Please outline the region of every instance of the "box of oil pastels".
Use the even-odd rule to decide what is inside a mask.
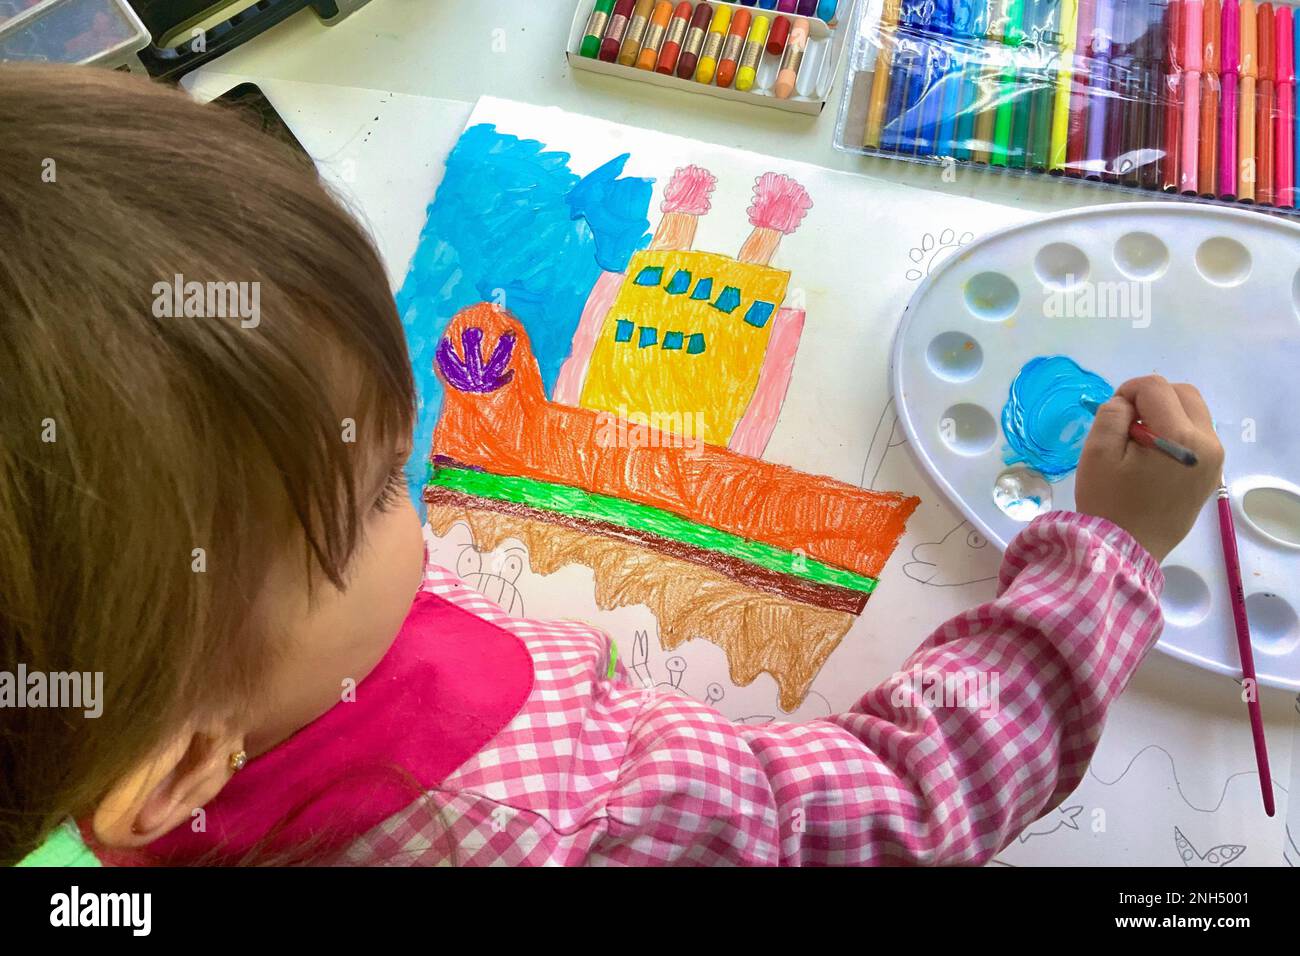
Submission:
[[[708,0],[579,0],[568,39],[567,56],[572,67],[681,90],[807,114],[819,114],[826,104],[846,42],[849,22],[860,0],[747,0],[737,3]]]

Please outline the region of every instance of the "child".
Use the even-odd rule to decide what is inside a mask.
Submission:
[[[1160,632],[1160,561],[1188,531],[1218,478],[1222,453],[1197,390],[1152,376],[1127,383],[1099,412],[1076,477],[1079,512],[1040,517],[1009,546],[996,599],[943,624],[899,670],[845,713],[805,724],[736,725],[696,701],[637,688],[611,659],[610,639],[583,625],[514,620],[441,569],[424,567],[420,524],[402,482],[416,400],[400,325],[380,261],[363,234],[321,188],[312,170],[235,116],[135,78],[91,70],[0,67],[0,225],[6,238],[0,269],[0,673],[103,675],[102,713],[97,718],[66,707],[0,706],[0,862],[48,862],[69,846],[104,862],[585,863],[983,863],[1077,786],[1101,732],[1106,712]],[[1000,705],[990,709],[936,708],[896,692],[914,667],[929,674],[998,672]],[[1136,414],[1201,457],[1191,470],[1127,441]]]

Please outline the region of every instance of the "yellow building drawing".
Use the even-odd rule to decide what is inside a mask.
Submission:
[[[625,279],[596,340],[579,405],[620,415],[686,416],[704,423],[703,441],[724,447],[748,406],[757,384],[776,315],[785,297],[790,274],[764,265],[707,252],[653,249],[634,254]]]

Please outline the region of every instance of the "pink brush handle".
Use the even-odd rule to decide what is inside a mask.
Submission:
[[[1254,693],[1247,703],[1264,806],[1268,817],[1274,816],[1275,808],[1268,757],[1264,734],[1262,715],[1258,698],[1258,684],[1254,664],[1234,522],[1226,488],[1220,488],[1217,502],[1223,552],[1229,580],[1229,587],[1243,677],[1251,682]]]

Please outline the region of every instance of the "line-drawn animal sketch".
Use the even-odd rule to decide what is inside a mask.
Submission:
[[[913,547],[912,560],[904,565],[903,574],[921,584],[940,587],[951,587],[984,583],[996,579],[1001,556],[997,549],[989,546],[988,540],[967,522],[961,521],[938,541],[921,542]],[[899,422],[892,396],[884,408],[874,430],[862,472],[861,486],[875,491],[891,450],[907,445],[907,441]]]
[[[736,719],[736,723],[756,725],[768,724],[781,719],[786,719],[773,714],[753,714]],[[801,713],[807,707],[812,699],[816,698],[824,708],[824,716],[830,715],[833,711],[829,701],[825,696],[815,690],[810,692],[804,703],[804,707],[801,707]],[[800,719],[813,719],[810,717],[804,717]]]
[[[1185,866],[1192,867],[1223,867],[1233,862],[1243,854],[1246,849],[1245,845],[1225,844],[1212,847],[1204,853],[1199,853],[1177,826],[1174,826],[1174,838],[1177,851]]]
[[[682,681],[688,666],[684,657],[676,655],[666,660],[663,667],[670,673],[667,681],[656,681],[649,666],[649,633],[644,630],[637,630],[634,635],[633,649],[629,669],[638,682],[645,688],[662,688],[677,691],[690,696],[696,696],[683,689]],[[725,690],[719,682],[710,682],[705,689],[705,694],[701,701],[710,706],[715,706],[725,698]]]
[[[937,238],[930,232],[924,233],[919,245],[909,250],[909,258],[914,265],[906,271],[905,276],[909,281],[919,281],[930,273],[934,266],[950,252],[974,240],[974,233],[967,231],[958,235],[952,228],[945,228]]]
[[[1053,812],[1034,822],[1019,835],[1018,842],[1023,844],[1033,837],[1049,835],[1063,828],[1077,831],[1080,829],[1077,818],[1084,809],[1083,805],[1070,805],[1056,808]]]
[[[886,404],[874,430],[863,469],[860,485],[869,490],[879,490],[876,486],[887,453],[892,449],[906,444],[906,439],[900,426],[892,396]]]
[[[528,553],[520,542],[507,542],[497,551],[480,549],[474,539],[471,528],[463,522],[457,522],[440,541],[431,537],[430,529],[426,526],[426,555],[432,555],[446,565],[469,585],[502,608],[507,614],[516,617],[526,616],[524,599],[518,585],[522,572],[528,568]],[[430,545],[437,543],[437,552],[430,552]]]
[[[1001,556],[995,548],[990,547],[986,538],[966,521],[962,521],[938,541],[920,543],[912,549],[912,560],[903,565],[903,574],[919,583],[937,587],[953,587],[987,582],[996,579]]]

